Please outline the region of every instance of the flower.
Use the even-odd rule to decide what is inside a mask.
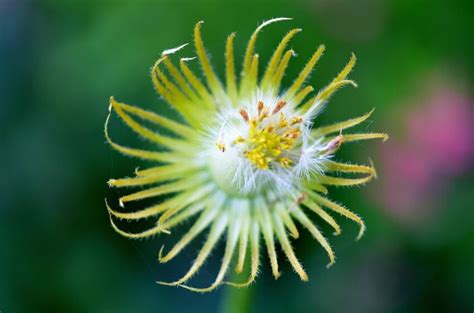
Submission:
[[[269,256],[272,272],[277,279],[280,275],[275,246],[277,240],[292,266],[303,281],[309,280],[294,252],[289,237],[298,238],[299,234],[295,221],[304,226],[327,252],[330,265],[334,263],[335,256],[328,242],[305,212],[310,210],[331,225],[336,235],[340,233],[340,227],[328,211],[336,212],[356,222],[361,227],[357,239],[364,233],[365,225],[359,216],[326,197],[328,185],[345,186],[364,184],[376,176],[374,166],[346,164],[334,161],[332,157],[343,143],[374,138],[386,139],[388,135],[381,133],[342,134],[343,130],[363,122],[371,115],[372,111],[360,117],[327,126],[314,128],[313,120],[331,95],[342,86],[357,84],[346,78],[356,62],[354,54],[338,76],[315,95],[307,99],[313,88],[305,83],[313,68],[323,53],[324,45],[318,48],[290,87],[285,90],[280,89],[280,83],[294,50],[285,50],[291,38],[302,30],[293,28],[279,43],[260,79],[258,73],[259,55],[254,52],[257,37],[263,28],[274,22],[289,20],[288,18],[275,18],[260,25],[252,35],[246,50],[239,84],[235,73],[233,47],[234,33],[227,38],[225,53],[226,58],[225,87],[213,70],[201,37],[202,22],[198,22],[194,29],[194,45],[206,82],[202,82],[186,64],[194,58],[180,58],[179,68],[172,63],[170,56],[187,45],[165,51],[150,71],[155,90],[183,117],[184,122],[178,122],[154,113],[110,99],[109,111],[115,111],[124,123],[139,135],[161,147],[164,151],[151,151],[127,147],[112,141],[108,132],[109,113],[105,125],[105,137],[112,147],[125,155],[158,162],[156,167],[136,171],[134,177],[108,180],[111,187],[143,187],[142,190],[121,197],[119,203],[122,208],[129,202],[167,195],[158,203],[138,211],[126,212],[114,210],[107,204],[112,226],[120,234],[129,238],[145,238],[171,231],[177,224],[196,216],[194,223],[167,253],[162,246],[158,260],[163,263],[171,260],[205,229],[210,228],[206,241],[186,274],[175,282],[161,284],[179,286],[198,292],[210,291],[222,284],[232,261],[236,261],[236,272],[242,272],[249,257],[250,273],[247,282],[226,282],[237,287],[247,286],[255,280],[260,262],[260,246],[263,241]],[[201,267],[221,237],[226,237],[225,250],[220,269],[213,284],[205,288],[191,287],[185,284]],[[118,227],[114,219],[133,221],[150,217],[157,219],[153,227],[138,233],[127,232]],[[136,118],[154,124],[174,134],[158,133],[138,122]],[[358,178],[330,176],[330,171],[362,175]]]
[[[397,115],[396,124],[393,128],[405,130],[405,135],[398,134],[397,139],[380,149],[380,159],[382,166],[383,178],[373,195],[390,217],[403,224],[414,226],[418,231],[421,224],[427,225],[427,220],[439,218],[440,205],[445,197],[453,180],[464,173],[468,173],[473,164],[474,156],[474,123],[473,99],[459,87],[459,82],[453,83],[444,74],[440,77],[424,75],[419,95],[412,100],[407,100],[399,106],[404,108],[402,113]],[[396,121],[389,121],[385,124],[389,125]]]

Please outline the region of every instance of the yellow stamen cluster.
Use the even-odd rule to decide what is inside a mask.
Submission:
[[[263,101],[259,101],[257,105],[257,116],[250,118],[248,113],[244,110],[240,110],[240,113],[245,122],[250,124],[248,139],[241,136],[236,138],[234,144],[246,144],[247,148],[244,152],[245,157],[260,170],[268,170],[272,162],[276,162],[287,169],[294,162],[285,154],[294,147],[301,134],[299,125],[302,121],[302,117],[294,117],[289,120],[281,110],[286,105],[286,101],[278,101],[271,113],[269,107],[264,105]],[[269,122],[268,118],[279,113],[278,122]]]

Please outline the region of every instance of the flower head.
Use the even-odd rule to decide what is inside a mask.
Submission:
[[[134,177],[108,180],[111,187],[140,187],[141,190],[121,197],[119,203],[122,208],[129,202],[160,196],[159,203],[133,212],[113,209],[107,204],[112,226],[121,235],[131,238],[144,238],[170,232],[179,223],[194,218],[193,224],[169,251],[160,250],[159,261],[166,262],[172,259],[197,236],[209,228],[207,238],[188,272],[181,278],[165,285],[177,285],[196,291],[210,291],[222,284],[232,261],[236,262],[236,271],[241,272],[249,258],[250,272],[247,282],[226,282],[235,286],[247,286],[255,280],[260,262],[260,246],[264,245],[268,253],[273,274],[277,279],[280,275],[275,245],[279,244],[295,271],[305,282],[308,278],[291,245],[289,236],[296,239],[299,235],[296,221],[308,230],[327,253],[330,265],[334,263],[335,256],[328,242],[308,215],[310,211],[332,226],[336,235],[340,233],[340,227],[329,212],[335,212],[356,222],[360,227],[358,238],[364,233],[365,225],[359,216],[326,197],[329,185],[346,186],[365,184],[377,175],[372,165],[357,165],[335,162],[333,156],[343,143],[374,138],[386,139],[388,135],[381,133],[365,133],[347,134],[342,132],[364,121],[371,115],[372,111],[360,117],[322,127],[313,127],[313,121],[334,91],[346,85],[357,85],[348,76],[356,61],[354,54],[346,66],[328,85],[312,96],[313,87],[307,84],[307,79],[324,51],[324,46],[319,47],[290,86],[284,89],[279,87],[290,60],[295,54],[293,50],[285,50],[289,41],[301,29],[293,29],[282,39],[269,61],[263,75],[259,75],[259,56],[254,50],[258,35],[266,25],[289,18],[277,18],[262,23],[252,35],[246,49],[240,79],[235,74],[233,49],[234,33],[228,37],[225,50],[226,57],[225,86],[212,69],[201,36],[202,22],[197,23],[194,30],[194,43],[198,60],[203,71],[205,83],[187,65],[194,58],[180,58],[178,67],[171,61],[171,56],[186,46],[166,50],[151,69],[152,81],[156,90],[183,118],[184,122],[178,122],[148,111],[110,99],[110,107],[134,132],[159,146],[160,150],[152,151],[121,146],[110,138],[107,127],[110,114],[105,125],[105,136],[110,145],[123,154],[160,163],[155,167],[136,171]],[[191,287],[185,284],[201,267],[221,237],[226,237],[225,250],[220,269],[214,283],[206,288]],[[118,227],[115,219],[134,221],[152,217],[156,219],[154,226],[139,233],[128,232]],[[136,118],[170,131],[173,135],[156,132],[138,122]],[[360,176],[356,177],[333,176],[332,171]]]

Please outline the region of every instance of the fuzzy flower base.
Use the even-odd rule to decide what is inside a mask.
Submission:
[[[333,157],[342,144],[365,139],[388,139],[384,133],[342,133],[347,129],[363,122],[371,115],[372,111],[360,117],[322,127],[313,127],[313,120],[336,90],[346,85],[356,85],[348,76],[356,61],[354,54],[338,76],[312,97],[313,86],[305,84],[313,68],[324,52],[324,45],[318,48],[290,86],[282,90],[280,83],[294,51],[286,48],[291,38],[302,30],[293,29],[282,39],[268,62],[263,75],[259,75],[259,55],[254,52],[257,37],[264,27],[289,18],[276,18],[263,23],[253,33],[247,46],[239,81],[235,72],[233,48],[234,33],[227,37],[226,50],[225,86],[213,71],[201,37],[202,22],[197,23],[194,29],[194,45],[205,79],[203,83],[187,65],[193,58],[181,58],[177,67],[170,56],[187,45],[164,51],[151,70],[152,82],[158,94],[181,115],[185,122],[178,122],[139,108],[110,99],[110,107],[130,129],[142,137],[158,145],[159,149],[151,151],[123,146],[113,141],[108,134],[109,113],[105,125],[105,135],[109,145],[125,155],[158,162],[156,167],[136,171],[134,177],[108,180],[111,187],[140,187],[138,191],[119,198],[120,207],[125,208],[127,203],[160,196],[160,203],[135,211],[114,209],[107,205],[112,227],[120,234],[129,238],[145,238],[160,234],[168,234],[183,221],[193,219],[193,224],[168,252],[163,247],[159,253],[159,262],[169,262],[201,233],[207,230],[207,238],[188,271],[176,281],[159,283],[204,292],[213,290],[224,282],[237,287],[249,286],[256,279],[260,263],[261,244],[266,248],[274,278],[280,277],[276,248],[278,243],[301,280],[307,281],[308,277],[291,246],[290,237],[295,239],[299,237],[298,223],[306,228],[327,253],[330,266],[335,260],[333,249],[307,213],[314,214],[333,228],[336,236],[342,231],[330,212],[334,212],[352,220],[361,227],[357,238],[363,236],[365,225],[361,218],[346,208],[327,198],[327,185],[350,186],[365,184],[377,175],[372,165],[358,165],[336,162]],[[224,237],[226,241],[222,262],[214,283],[204,288],[192,287],[186,284],[202,266],[219,240]],[[147,218],[156,218],[155,226],[138,233],[131,233],[118,227],[115,219],[135,221]],[[250,261],[248,281],[227,283],[224,279],[233,261],[237,273],[242,272]],[[157,125],[175,135],[157,133],[137,120]],[[347,177],[331,174],[336,172],[357,176]]]

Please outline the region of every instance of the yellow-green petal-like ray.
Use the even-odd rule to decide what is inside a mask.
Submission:
[[[136,168],[135,173],[138,177],[155,176],[173,174],[180,174],[184,173],[193,172],[199,169],[200,165],[195,164],[191,163],[186,164],[184,163],[177,163],[173,164],[161,165],[141,170]]]
[[[194,58],[182,58],[180,61],[180,66],[181,70],[191,85],[193,87],[203,100],[203,102],[210,111],[215,109],[214,101],[212,96],[204,85],[196,76],[186,64],[186,62]]]
[[[149,237],[161,232],[165,231],[164,230],[161,225],[157,225],[142,232],[136,233],[132,233],[124,231],[117,226],[114,222],[111,214],[109,217],[112,228],[119,234],[125,237],[133,239],[139,239]],[[106,205],[108,210],[111,211],[111,209],[106,200]]]
[[[206,77],[208,85],[215,95],[219,95],[223,94],[223,89],[219,80],[213,70],[209,59],[207,55],[201,35],[201,27],[204,21],[200,21],[195,25],[194,32],[194,41],[196,52],[202,68],[205,77]]]
[[[318,205],[315,202],[306,200],[302,203],[306,206],[320,217],[331,226],[334,230],[334,235],[338,235],[341,233],[341,229],[339,225],[337,223],[332,216],[331,216],[324,210]]]
[[[242,225],[241,226],[242,218],[242,213],[237,211],[241,208],[237,207],[233,207],[233,212],[234,217],[229,219],[229,223],[227,235],[227,240],[224,254],[220,269],[215,280],[209,287],[205,288],[198,288],[192,287],[185,285],[180,286],[193,291],[200,292],[209,292],[215,289],[221,284],[228,269],[238,241]]]
[[[259,55],[255,54],[252,59],[252,61],[249,73],[247,76],[242,78],[241,82],[240,95],[244,97],[250,94],[255,90],[257,83],[258,75]]]
[[[361,165],[352,164],[336,162],[331,160],[327,160],[325,164],[325,171],[339,172],[352,173],[356,173],[373,174],[376,170],[372,167]]]
[[[323,185],[318,182],[313,180],[310,180],[305,183],[305,185],[306,187],[312,190],[314,190],[324,194],[326,194],[328,193],[328,189]]]
[[[199,269],[205,261],[228,225],[228,214],[221,214],[214,223],[211,229],[207,239],[203,246],[199,252],[191,267],[188,271],[183,277],[176,281],[172,282],[157,282],[160,284],[172,286],[180,285],[184,283],[190,279]],[[164,259],[163,257],[160,261]]]
[[[136,133],[147,139],[151,140],[151,141],[168,148],[172,148],[181,147],[185,146],[185,141],[161,135],[158,134],[141,125],[124,112],[121,107],[115,102],[113,98],[111,98],[111,104],[112,106],[119,116],[125,123],[128,126]]]
[[[163,85],[164,84],[160,81],[159,74],[156,69],[159,64],[163,59],[159,59],[152,68],[150,73],[152,80],[153,85],[157,93],[186,119],[187,122],[194,126],[198,125],[197,124],[197,120],[186,110],[186,106],[183,105],[182,99],[176,99],[175,95]]]
[[[295,256],[294,251],[288,238],[286,234],[284,226],[279,216],[274,211],[273,216],[273,224],[275,228],[275,232],[282,248],[284,252],[291,264],[293,268],[297,273],[303,281],[307,281],[308,277],[302,266]]]
[[[335,177],[326,175],[322,175],[318,174],[314,176],[317,177],[318,182],[319,182],[324,185],[345,186],[354,186],[358,185],[365,184],[374,178],[374,174],[367,175],[366,177],[358,178],[349,178]]]
[[[343,69],[336,77],[332,82],[333,83],[339,82],[340,81],[345,80],[348,75],[352,70],[355,65],[356,61],[356,57],[354,53],[352,53],[349,61],[345,67]]]
[[[259,32],[266,26],[276,22],[282,21],[291,20],[291,18],[279,17],[281,18],[275,18],[264,22],[259,26],[257,28],[251,36],[251,37],[247,46],[244,58],[242,72],[241,76],[244,77],[249,73],[251,63],[252,55],[253,57],[256,42]]]
[[[260,233],[259,222],[254,219],[252,221],[250,237],[251,257],[251,264],[250,273],[249,277],[247,281],[242,283],[232,282],[225,282],[228,284],[235,287],[241,288],[246,287],[253,283],[258,273],[258,269],[260,262],[259,257],[260,257],[259,253],[260,245]]]
[[[235,71],[234,50],[233,45],[235,34],[234,32],[228,36],[226,44],[226,50],[225,54],[226,58],[226,82],[227,92],[230,98],[234,101],[237,99],[237,81]]]
[[[180,162],[180,155],[173,152],[158,152],[139,149],[132,148],[120,145],[114,142],[110,137],[108,131],[108,125],[110,117],[110,112],[106,119],[104,127],[104,132],[106,140],[114,149],[123,154],[127,156],[140,158],[146,160],[162,162],[167,163],[171,163]]]
[[[137,220],[147,218],[161,213],[172,208],[176,208],[180,209],[185,207],[189,204],[207,195],[211,192],[214,187],[211,185],[207,185],[203,187],[196,190],[190,190],[174,196],[160,203],[138,211],[134,212],[120,212],[113,210],[109,207],[108,208],[109,213],[114,216],[121,219],[132,220]]]
[[[284,99],[288,100],[294,96],[298,91],[305,81],[306,81],[314,67],[324,52],[325,48],[324,45],[320,45],[316,51],[300,73],[296,79],[290,87],[286,92],[283,97]]]
[[[161,70],[159,66],[161,62],[157,62],[154,68],[154,71],[163,84],[166,89],[171,93],[173,98],[177,101],[179,101],[185,110],[192,110],[193,108],[189,105],[191,102],[191,97],[183,93],[180,88],[173,83]],[[165,57],[164,57],[161,59],[163,63],[169,58]]]
[[[206,205],[210,206],[202,213],[198,219],[188,231],[171,249],[164,257],[162,255],[163,246],[160,251],[158,259],[161,263],[165,263],[171,260],[211,223],[213,222],[222,207],[223,201],[216,203],[209,203]]]
[[[161,70],[159,66],[165,57],[158,60],[155,64],[152,71],[152,75],[157,77],[162,83],[164,87],[170,95],[171,100],[173,101],[172,103],[181,115],[194,127],[198,127],[207,116],[204,112],[199,106],[197,102],[192,100],[181,91]]]
[[[350,80],[344,80],[340,81],[337,81],[330,84],[325,88],[318,93],[315,99],[315,103],[323,102],[330,98],[334,92],[335,92],[342,87],[349,84],[355,87],[357,87],[357,85],[354,81]],[[311,110],[311,108],[308,109]]]
[[[291,102],[292,102],[293,105],[298,106],[301,102],[302,104],[303,100],[315,89],[311,86],[306,86],[306,87],[300,90],[294,97]]]
[[[205,207],[204,203],[200,202],[202,203],[196,203],[190,206],[186,207],[186,209],[182,211],[178,214],[168,220],[166,223],[162,224],[157,223],[156,225],[161,225],[163,229],[164,230],[168,230],[172,228],[178,224],[188,219],[193,216],[202,211]]]
[[[349,210],[338,204],[334,202],[333,202],[326,198],[321,196],[317,193],[309,192],[310,196],[313,200],[319,204],[328,208],[354,221],[360,226],[358,236],[357,234],[356,240],[359,240],[362,236],[365,231],[366,227],[365,224],[361,218],[357,215]]]
[[[164,63],[169,72],[173,78],[178,84],[178,86],[184,93],[187,97],[195,103],[197,103],[201,102],[201,99],[195,92],[188,84],[186,80],[180,72],[174,65],[168,57],[164,57],[163,63]]]
[[[316,94],[315,96],[313,96],[308,100],[302,104],[300,106],[300,110],[303,112],[308,112],[310,108],[311,110],[311,114],[313,114],[318,113],[323,106],[324,103],[320,101],[316,102],[317,96]]]
[[[140,175],[136,177],[129,178],[111,179],[108,182],[109,186],[118,187],[124,187],[139,186],[157,183],[166,181],[170,180],[174,180],[190,174],[198,170],[197,168],[189,166],[189,167],[178,164],[173,164],[171,165],[160,166],[159,169],[147,175]]]
[[[122,109],[139,117],[143,119],[166,128],[176,134],[188,138],[195,138],[195,132],[191,128],[173,120],[164,117],[157,114],[153,112],[147,111],[137,107],[116,101],[112,96],[111,98],[111,102],[114,101],[116,105]]]
[[[312,235],[325,250],[328,255],[330,262],[327,266],[328,267],[335,263],[335,256],[333,251],[331,247],[326,239],[319,230],[309,218],[304,214],[300,208],[295,208],[291,213]]]
[[[274,231],[272,225],[272,219],[268,210],[265,203],[260,203],[259,207],[256,208],[257,212],[257,215],[259,219],[261,229],[266,245],[271,265],[273,275],[276,279],[280,277],[279,267],[277,257],[275,246],[274,237]]]
[[[250,230],[251,219],[248,204],[249,206],[249,201],[243,201],[241,210],[245,211],[241,218],[243,219],[242,226],[242,230],[240,234],[239,241],[239,254],[237,264],[235,270],[238,273],[243,272],[246,255],[249,238]]]
[[[292,56],[295,56],[295,52],[292,50],[288,50],[284,55],[281,61],[278,65],[275,71],[274,75],[272,75],[271,88],[271,92],[272,90],[273,94],[278,94],[280,87],[281,82],[284,75],[287,67]],[[268,86],[264,86],[262,82],[262,90],[267,90]]]
[[[363,140],[382,139],[382,141],[386,141],[388,139],[388,135],[385,133],[360,133],[356,134],[343,134],[342,136],[343,142],[350,142]]]
[[[298,33],[302,31],[302,29],[293,29],[288,32],[280,42],[277,47],[270,60],[268,63],[267,68],[263,76],[262,81],[262,89],[266,89],[272,78],[275,74],[277,70],[278,64],[279,64],[283,54],[283,52],[290,40]]]
[[[292,237],[296,239],[299,238],[299,233],[297,228],[288,212],[288,209],[284,208],[279,205],[275,207],[275,211],[278,213],[279,217],[283,222],[285,226],[289,231]]]
[[[325,136],[336,132],[340,132],[345,129],[353,127],[363,122],[368,119],[371,115],[373,113],[374,109],[371,110],[371,111],[359,117],[340,122],[330,125],[317,128],[312,131],[313,136],[317,137],[321,136]]]
[[[157,187],[147,189],[134,193],[124,196],[119,199],[119,202],[122,207],[125,202],[135,201],[157,196],[167,194],[184,190],[193,186],[198,182],[204,182],[205,178],[194,177],[194,179],[184,179],[169,183],[161,185]]]

